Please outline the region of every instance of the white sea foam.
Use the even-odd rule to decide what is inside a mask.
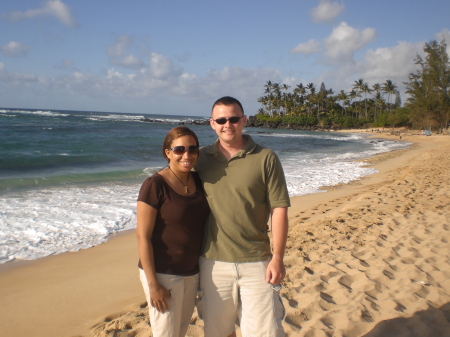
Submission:
[[[82,117],[87,119],[96,121],[107,120],[128,121],[138,121],[144,118],[144,116],[143,115],[139,116],[140,115],[112,114],[103,114],[101,115],[91,115],[90,117],[86,117],[84,114]]]
[[[58,112],[52,111],[41,111],[21,110],[0,110],[0,113],[15,114],[27,114],[43,116],[50,117],[62,117],[69,116],[69,114],[65,113]]]
[[[103,114],[101,115],[92,115],[89,117],[85,117],[83,114],[83,118],[90,120],[97,121],[107,120],[128,121],[136,122],[134,121],[144,121],[144,119],[149,119],[157,122],[166,123],[181,123],[186,122],[201,121],[206,118],[200,117],[195,118],[186,116],[187,117],[181,116],[174,116],[152,115],[129,115],[123,114],[125,115],[119,114]]]
[[[108,235],[123,230],[135,228],[135,206],[139,185],[107,185],[82,188],[78,187],[43,189],[12,194],[0,198],[0,264],[16,259],[35,259],[50,255],[92,247],[106,241]]]
[[[351,152],[334,155],[319,156],[318,154],[304,155],[299,160],[298,155],[286,157],[280,156],[283,166],[290,196],[306,195],[312,193],[325,192],[319,188],[326,186],[332,186],[357,180],[364,176],[378,172],[374,168],[364,167],[362,162],[357,161],[377,154],[406,148],[410,146],[410,143],[403,143],[388,141],[379,141],[366,139],[354,134],[353,139],[361,139],[372,144],[371,148],[365,151],[356,153]],[[338,141],[346,141],[340,137]]]

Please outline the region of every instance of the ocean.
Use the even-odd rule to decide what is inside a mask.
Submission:
[[[137,194],[144,179],[164,167],[166,163],[161,153],[161,145],[167,131],[183,122],[197,134],[201,145],[208,145],[216,140],[216,135],[209,125],[188,125],[195,121],[205,121],[208,117],[190,116],[49,110],[28,110],[0,109],[0,264],[18,259],[31,260],[54,254],[88,248],[105,242],[110,234],[134,228],[136,224],[135,209]],[[321,187],[346,183],[376,172],[373,168],[364,167],[358,160],[384,152],[406,148],[410,143],[371,139],[362,133],[313,132],[256,128],[246,128],[244,132],[252,136],[256,142],[275,151],[282,162],[291,196],[322,192]],[[145,122],[146,118],[158,122]]]

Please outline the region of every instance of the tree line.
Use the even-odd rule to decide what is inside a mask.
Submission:
[[[371,85],[362,78],[355,80],[349,93],[344,90],[337,92],[327,88],[323,82],[318,89],[314,83],[303,84],[299,83],[292,91],[290,85],[284,84],[272,83],[269,79],[264,86],[264,95],[258,98],[261,107],[255,117],[261,122],[273,122],[308,127],[318,126],[331,128],[406,127],[417,129],[431,129],[440,132],[449,126],[450,100],[450,65],[445,41],[438,42],[434,40],[424,45],[425,59],[417,54],[414,61],[420,68],[408,76],[409,81],[404,83],[406,87],[407,100],[403,106],[398,86],[389,79],[382,83],[376,83]]]

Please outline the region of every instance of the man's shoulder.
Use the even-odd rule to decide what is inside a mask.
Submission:
[[[203,154],[213,154],[215,150],[215,144],[217,143],[213,143],[205,146],[202,146],[200,149],[200,153]]]
[[[262,155],[262,156],[277,157],[276,153],[273,150],[262,145],[257,143],[256,142],[254,148],[250,153]]]
[[[200,174],[210,166],[210,160],[214,158],[215,148],[215,143],[209,145],[201,147],[200,150],[199,157],[194,167],[195,171],[199,172]]]

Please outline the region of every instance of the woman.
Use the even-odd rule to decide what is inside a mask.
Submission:
[[[150,320],[153,336],[185,336],[194,308],[199,279],[198,261],[202,245],[204,223],[209,213],[209,209],[198,174],[190,171],[198,159],[199,143],[196,134],[187,127],[179,126],[169,131],[164,140],[162,152],[168,162],[168,166],[145,180],[140,190],[137,205],[137,236],[138,240],[140,276],[149,307]]]

